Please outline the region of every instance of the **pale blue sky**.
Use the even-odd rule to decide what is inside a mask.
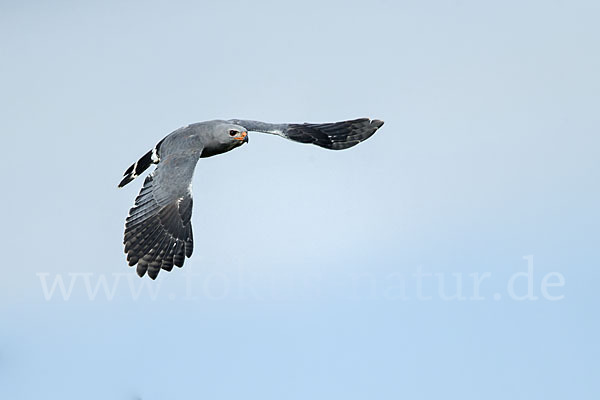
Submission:
[[[309,399],[535,399],[598,399],[598,279],[600,76],[600,7],[596,1],[483,2],[447,1],[300,2],[94,2],[2,2],[0,6],[0,100],[4,169],[2,209],[3,278],[0,282],[0,399]],[[222,156],[200,160],[194,180],[194,255],[181,270],[160,274],[158,281],[140,280],[126,264],[121,242],[124,219],[142,181],[117,189],[123,171],[169,132],[187,123],[218,118],[246,118],[276,122],[333,121],[364,116],[386,120],[383,129],[367,142],[341,153],[252,133],[249,144]],[[529,281],[536,300],[516,300],[527,293]],[[446,299],[459,290],[461,299]]]

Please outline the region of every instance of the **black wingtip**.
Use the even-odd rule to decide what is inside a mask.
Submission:
[[[134,178],[130,175],[129,175],[125,177],[124,177],[120,183],[118,184],[118,188],[122,188],[123,187],[132,181],[133,181]]]
[[[385,124],[383,120],[373,119],[371,121],[371,125],[374,125],[375,128],[378,129]]]
[[[286,132],[286,138],[303,143],[310,143],[331,150],[343,150],[352,147],[369,138],[382,126],[384,122],[380,120],[367,118],[358,118],[358,119],[329,123],[325,123],[315,124],[311,123],[299,124],[290,124]]]
[[[146,266],[140,263],[139,262],[136,268],[136,272],[137,274],[140,278],[142,277],[146,274],[147,268]]]

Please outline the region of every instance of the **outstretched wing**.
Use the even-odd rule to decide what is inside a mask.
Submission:
[[[380,120],[372,120],[368,118],[358,119],[338,122],[317,124],[313,123],[293,124],[274,124],[257,121],[236,119],[228,121],[245,128],[249,131],[253,131],[274,134],[285,138],[291,140],[303,143],[311,143],[328,149],[337,150],[345,149],[353,146],[369,138],[382,126],[384,122]]]
[[[174,265],[182,268],[185,257],[191,257],[193,249],[193,241],[191,219],[193,201],[191,191],[191,183],[194,170],[198,157],[187,154],[174,154],[162,159],[155,170],[146,178],[143,186],[132,207],[126,220],[124,238],[125,251],[129,265],[133,266],[137,264],[137,273],[141,278],[147,271],[150,278],[155,279],[161,269],[171,271]]]

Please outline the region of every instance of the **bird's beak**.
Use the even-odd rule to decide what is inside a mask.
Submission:
[[[243,131],[239,137],[236,137],[233,139],[243,141],[243,143],[248,143],[248,135],[247,131]]]

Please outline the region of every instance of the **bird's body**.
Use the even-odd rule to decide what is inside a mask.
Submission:
[[[195,167],[199,159],[225,153],[248,142],[248,130],[274,134],[298,142],[315,144],[321,147],[337,150],[351,147],[371,136],[384,122],[364,118],[355,120],[323,124],[274,124],[244,120],[217,120],[195,123],[176,130],[167,136],[128,169],[118,187],[124,186],[142,173],[152,164],[157,164],[156,169],[145,179],[144,184],[126,220],[124,239],[125,250],[130,267],[137,264],[137,272],[140,277],[147,273],[154,280],[161,269],[170,271],[174,265],[183,266],[184,258],[192,256],[193,242],[191,222],[192,204],[191,184]]]

